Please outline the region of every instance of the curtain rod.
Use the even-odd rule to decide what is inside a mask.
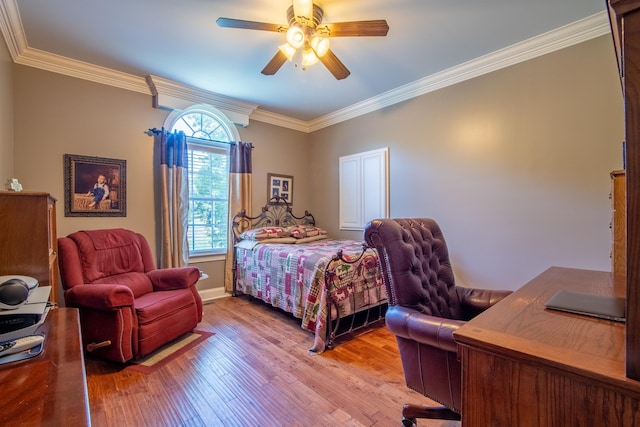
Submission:
[[[148,136],[159,135],[162,131],[156,128],[151,128],[146,131],[142,132]],[[236,145],[236,142],[230,141],[224,141],[205,139],[200,138],[196,138],[196,139],[200,139],[204,141],[211,141],[213,142],[227,144],[232,145]],[[252,143],[249,143],[249,146],[253,149],[254,147]]]

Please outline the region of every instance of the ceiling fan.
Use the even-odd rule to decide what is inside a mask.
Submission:
[[[336,79],[340,80],[349,76],[350,72],[329,47],[329,37],[374,36],[386,36],[389,29],[386,20],[375,20],[329,23],[322,23],[324,13],[323,9],[309,0],[293,0],[292,4],[287,11],[288,26],[268,23],[227,18],[221,17],[216,20],[218,26],[223,27],[277,32],[286,34],[286,42],[280,46],[275,55],[263,69],[261,74],[270,75],[275,74],[287,60],[291,61],[297,56],[301,61],[302,69],[321,61]]]

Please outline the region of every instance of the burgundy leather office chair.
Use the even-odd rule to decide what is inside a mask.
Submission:
[[[405,404],[402,411],[402,422],[404,426],[416,425],[416,418],[460,419],[461,397],[461,364],[457,356],[457,345],[452,334],[455,330],[473,317],[510,294],[512,291],[496,291],[467,288],[456,286],[444,237],[437,223],[431,219],[380,219],[369,222],[365,229],[365,242],[378,252],[378,258],[389,302],[389,308],[386,314],[386,326],[396,336],[407,386],[444,406],[433,407]]]
[[[97,356],[118,362],[141,358],[195,328],[202,318],[202,302],[195,286],[200,277],[199,269],[192,267],[157,269],[146,239],[140,234],[124,229],[107,229],[103,230],[80,231],[58,239],[59,263],[66,306],[79,308],[82,336],[86,350]]]

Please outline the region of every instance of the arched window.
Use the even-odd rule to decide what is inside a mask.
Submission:
[[[227,253],[228,209],[229,143],[239,139],[237,131],[233,125],[222,113],[207,105],[197,105],[179,112],[172,113],[165,122],[165,127],[171,131],[183,131],[187,138],[188,154],[189,202],[188,236],[190,256],[200,256]]]

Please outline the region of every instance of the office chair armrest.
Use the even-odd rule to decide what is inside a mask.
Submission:
[[[492,290],[457,287],[462,308],[464,312],[464,317],[467,321],[471,319],[500,301],[512,293],[512,291],[504,290]]]
[[[160,291],[180,289],[187,289],[197,283],[200,278],[200,270],[195,267],[178,267],[174,268],[168,268],[152,270],[146,273],[150,279],[153,285],[154,291]]]
[[[394,334],[401,337],[409,339],[447,351],[453,352],[457,352],[457,345],[453,336],[453,332],[466,323],[462,321],[428,315],[407,307],[397,306],[390,306],[385,315],[387,328]]]
[[[111,284],[87,284],[72,287],[65,292],[65,301],[68,306],[80,308],[87,308],[104,311],[108,311],[117,310],[123,307],[133,306],[134,302],[134,297],[133,293],[129,287],[123,285]]]

